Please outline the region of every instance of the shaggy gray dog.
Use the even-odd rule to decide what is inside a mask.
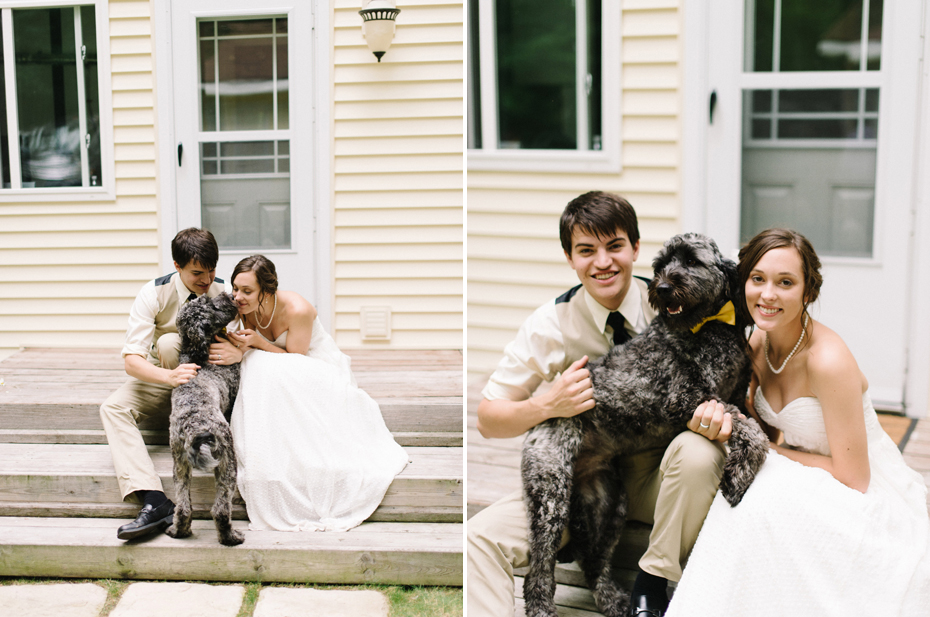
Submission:
[[[178,312],[177,325],[181,340],[180,364],[193,363],[201,366],[194,379],[176,388],[171,395],[172,411],[170,419],[170,442],[174,463],[174,476],[177,498],[173,524],[165,531],[170,537],[181,538],[191,536],[191,515],[190,488],[192,469],[215,473],[216,497],[211,511],[221,544],[231,546],[242,544],[244,535],[231,527],[232,500],[237,488],[237,464],[227,417],[231,414],[239,384],[240,364],[225,366],[209,364],[209,346],[239,312],[237,306],[230,294],[224,293],[211,299],[205,296],[189,301]]]
[[[527,617],[556,616],[554,567],[562,533],[567,525],[571,536],[570,554],[578,560],[599,609],[609,617],[621,617],[628,612],[629,597],[611,577],[611,560],[627,515],[628,500],[616,464],[616,457],[667,443],[684,430],[696,407],[711,399],[725,403],[734,420],[720,489],[732,507],[739,503],[767,455],[768,439],[754,419],[739,419],[752,372],[741,328],[716,320],[708,321],[694,334],[692,328],[718,313],[728,302],[743,302],[734,263],[721,255],[712,239],[698,234],[683,234],[669,239],[654,261],[654,277],[649,286],[649,300],[659,313],[643,334],[613,349],[602,359],[589,363],[596,408],[571,418],[550,419],[531,430],[523,448],[522,473],[529,526],[530,566],[523,585]]]

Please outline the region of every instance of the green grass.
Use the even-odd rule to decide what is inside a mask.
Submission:
[[[246,582],[241,584],[245,587],[244,600],[237,617],[252,617],[262,588],[267,587],[276,587],[379,591],[387,596],[391,606],[390,617],[461,617],[463,613],[463,589],[452,587],[391,586],[366,585],[356,586],[301,584],[267,584]],[[123,592],[134,581],[107,579],[72,579],[18,578],[0,577],[0,585],[50,584],[55,583],[93,583],[106,589],[109,596],[99,617],[107,617],[116,606]],[[232,584],[230,583],[207,583],[211,584]]]

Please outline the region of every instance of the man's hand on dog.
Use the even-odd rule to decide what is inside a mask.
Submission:
[[[713,441],[726,442],[732,434],[732,418],[730,413],[726,411],[725,405],[715,400],[711,400],[703,403],[697,407],[692,418],[688,423],[688,428],[693,431],[704,436]],[[745,418],[741,413],[740,417]]]
[[[182,364],[168,373],[168,383],[173,389],[183,384],[187,383],[196,376],[197,370],[201,368],[198,364],[189,363],[187,364]]]
[[[571,417],[594,408],[593,388],[589,370],[584,368],[589,358],[586,356],[570,365],[554,383],[552,387],[546,394],[549,410],[548,417]]]
[[[238,363],[242,360],[244,351],[228,340],[217,335],[215,338],[217,342],[210,345],[209,362],[215,365],[230,365]]]

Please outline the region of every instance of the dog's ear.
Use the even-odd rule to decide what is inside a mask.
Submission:
[[[726,283],[726,295],[735,303],[741,299],[743,294],[740,288],[737,264],[730,259],[720,256],[719,266],[725,277]]]
[[[203,324],[208,322],[208,317],[205,313],[205,308],[202,302],[198,302],[198,300],[193,300],[184,305],[179,311],[176,323],[178,331],[182,339],[182,344],[192,349],[203,350],[209,344],[204,337]]]

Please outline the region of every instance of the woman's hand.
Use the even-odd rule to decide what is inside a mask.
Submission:
[[[243,350],[228,340],[217,335],[215,338],[216,342],[210,345],[209,362],[215,365],[230,365],[238,363],[242,360],[243,354]]]
[[[244,329],[236,332],[228,333],[230,341],[244,352],[247,348],[260,348],[261,336],[253,330],[249,329]]]
[[[703,403],[697,407],[688,425],[689,429],[713,441],[726,442],[732,434],[732,414],[726,411],[726,406],[718,401],[712,400]],[[746,417],[739,414],[742,419]]]

